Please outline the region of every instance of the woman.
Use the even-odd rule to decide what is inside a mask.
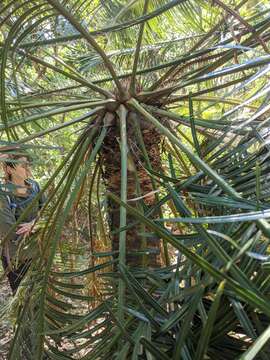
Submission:
[[[30,158],[26,152],[20,152],[22,153],[2,155],[3,164],[3,168],[5,179],[4,190],[0,194],[0,237],[2,241],[5,240],[3,245],[2,256],[2,261],[3,267],[7,275],[13,294],[15,294],[20,283],[27,271],[30,265],[31,254],[22,256],[22,251],[25,238],[31,234],[39,211],[44,203],[44,197],[42,197],[38,203],[34,204],[22,223],[18,225],[14,231],[10,231],[12,227],[17,221],[23,212],[40,190],[38,183],[31,179]]]

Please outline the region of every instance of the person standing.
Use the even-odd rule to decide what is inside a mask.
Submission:
[[[0,238],[2,243],[2,255],[1,253],[2,264],[8,279],[13,294],[14,296],[31,263],[31,254],[23,254],[24,241],[32,233],[39,211],[42,207],[45,201],[45,197],[43,195],[40,200],[33,205],[23,221],[12,232],[11,229],[20,217],[23,212],[32,201],[35,196],[39,193],[40,189],[39,185],[32,177],[30,165],[30,157],[25,151],[14,153],[9,153],[2,155],[4,178],[3,190],[0,193]]]

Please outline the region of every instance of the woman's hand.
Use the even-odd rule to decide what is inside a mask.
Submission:
[[[35,225],[35,220],[32,221],[27,223],[23,223],[19,225],[18,226],[18,230],[16,232],[17,235],[25,235],[27,236],[31,234],[33,229],[34,223]]]

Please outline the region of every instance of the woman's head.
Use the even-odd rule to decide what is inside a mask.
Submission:
[[[8,181],[12,182],[16,184],[21,184],[28,178],[32,176],[30,166],[30,160],[31,162],[30,156],[26,153],[22,152],[22,153],[11,154],[13,153],[6,154],[5,160],[3,162],[3,168],[4,172],[5,180]]]

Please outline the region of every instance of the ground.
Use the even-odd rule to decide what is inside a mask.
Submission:
[[[8,320],[4,319],[4,320],[0,318],[0,360],[7,360],[7,355],[10,342],[12,338],[12,326],[10,322]],[[0,289],[1,287],[0,296],[0,314],[3,307],[8,301],[11,297],[11,292],[9,286],[9,285],[6,279],[5,279],[0,282]]]

